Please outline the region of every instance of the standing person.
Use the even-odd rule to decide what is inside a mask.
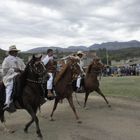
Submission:
[[[2,64],[2,68],[3,82],[6,88],[6,98],[4,106],[5,111],[6,109],[10,109],[10,106],[12,102],[11,97],[12,92],[13,88],[13,80],[15,76],[25,69],[25,65],[23,61],[18,57],[17,57],[19,50],[18,51],[15,45],[13,45],[9,47],[8,54],[9,54],[4,60]]]
[[[48,71],[48,75],[50,76],[47,82],[48,97],[54,97],[54,94],[52,93],[53,83],[53,77],[56,70],[56,65],[54,65],[53,50],[52,49],[48,49],[47,51],[47,55],[46,56],[42,61],[46,67],[47,71]]]
[[[84,71],[83,68],[84,64],[82,60],[84,55],[85,55],[82,51],[78,51],[77,54],[77,56],[79,60],[79,65],[81,69],[81,70],[83,73],[84,75]],[[82,76],[80,75],[79,74],[76,82],[77,92],[82,92],[81,82]]]

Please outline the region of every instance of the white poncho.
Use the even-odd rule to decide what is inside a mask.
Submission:
[[[23,61],[19,57],[15,57],[10,55],[8,56],[4,59],[4,60],[2,64],[2,68],[3,80],[4,85],[7,86],[10,81],[14,78],[14,75],[15,77],[18,73],[14,71],[14,68],[19,68],[17,69],[24,70],[25,69],[25,65]]]

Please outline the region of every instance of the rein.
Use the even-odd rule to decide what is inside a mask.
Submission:
[[[29,79],[26,79],[27,81],[32,83],[41,84],[43,82],[41,81],[37,81]]]
[[[90,73],[94,72],[92,73],[98,74],[102,71],[101,70],[95,71],[97,70],[94,70],[91,72]]]
[[[27,78],[26,80],[29,82],[38,84],[42,84],[46,83],[45,79],[44,81],[42,77],[41,79],[37,81],[38,80],[34,80]]]

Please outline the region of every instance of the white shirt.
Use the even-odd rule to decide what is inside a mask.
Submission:
[[[44,64],[45,65],[50,61],[48,60],[53,60],[53,56],[49,57],[47,54],[46,56],[42,61]]]

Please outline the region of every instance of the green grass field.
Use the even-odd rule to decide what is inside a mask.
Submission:
[[[140,76],[130,76],[126,77],[102,77],[102,78],[100,82],[100,87],[103,93],[108,96],[112,96],[127,97],[131,98],[140,99]]]

